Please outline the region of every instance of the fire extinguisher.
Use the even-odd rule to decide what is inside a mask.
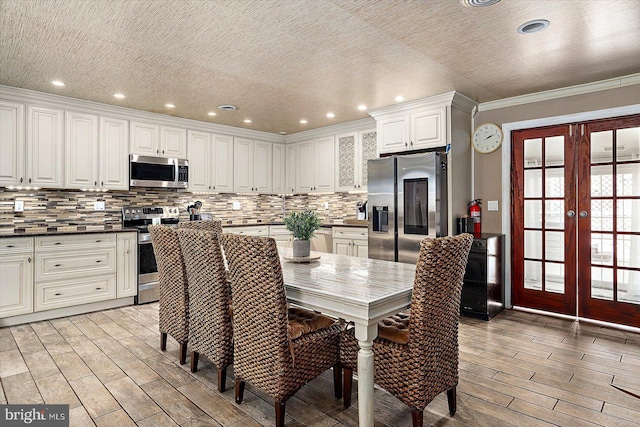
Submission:
[[[473,233],[477,238],[481,233],[481,199],[473,199],[469,204],[469,215],[473,223]]]

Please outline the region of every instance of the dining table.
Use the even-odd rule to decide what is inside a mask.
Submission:
[[[288,302],[317,311],[354,323],[355,335],[359,345],[358,360],[358,402],[359,426],[374,426],[374,364],[373,341],[378,335],[378,321],[410,306],[416,265],[328,253],[311,252],[308,260],[293,258],[290,248],[279,247],[284,281]]]

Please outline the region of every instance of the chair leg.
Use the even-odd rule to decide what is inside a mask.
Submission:
[[[167,333],[165,332],[161,332],[160,341],[160,348],[162,351],[166,351],[167,335]]]
[[[343,401],[343,405],[345,409],[351,406],[352,391],[353,377],[353,369],[345,367],[343,369],[344,386]]]
[[[455,386],[448,390],[447,391],[447,395],[448,401],[449,411],[452,416],[456,413],[457,407],[456,386]]]
[[[412,411],[412,419],[413,427],[423,427],[423,411],[413,410]]]
[[[341,365],[338,363],[333,366],[334,393],[336,399],[341,399],[343,391],[342,386],[342,369]]]
[[[285,411],[285,402],[282,402],[276,401],[275,404],[276,420],[276,424],[275,422],[276,427],[284,427]]]
[[[218,383],[218,391],[222,393],[226,391],[226,380],[227,366],[223,366],[225,367],[218,367],[217,371]]]
[[[195,351],[193,351],[191,352],[190,363],[190,368],[193,373],[197,372],[198,366],[199,353]]]
[[[187,341],[183,341],[185,342],[180,343],[180,354],[179,359],[180,365],[184,365],[186,363],[187,347]]]
[[[235,402],[238,404],[242,403],[243,399],[244,390],[245,384],[245,382],[237,379],[235,381]]]

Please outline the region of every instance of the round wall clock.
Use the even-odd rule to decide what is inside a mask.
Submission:
[[[503,138],[503,134],[500,127],[492,123],[485,123],[477,127],[472,136],[472,145],[478,152],[483,154],[490,153],[498,149],[501,145]]]

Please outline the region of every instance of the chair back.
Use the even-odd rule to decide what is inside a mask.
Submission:
[[[426,366],[436,371],[449,372],[457,379],[458,359],[458,327],[460,308],[460,297],[467,260],[473,239],[472,235],[465,233],[457,236],[423,240],[416,266],[416,272],[412,296],[409,329],[409,344],[418,356],[430,359]]]
[[[213,232],[219,235],[222,233],[222,226],[221,221],[207,221],[201,220],[203,221],[186,221],[178,223],[178,228],[183,229],[194,229]]]
[[[188,310],[189,298],[184,261],[176,229],[160,225],[153,225],[148,228],[152,238],[152,243],[159,275],[159,329],[167,333],[180,342],[188,340],[189,315]]]
[[[231,301],[231,290],[228,281],[219,239],[219,232],[209,231],[203,231],[201,226],[194,229],[182,227],[177,232],[181,247],[186,268],[189,294],[189,342],[193,350],[204,354],[214,363],[219,366],[226,366],[232,362],[232,330],[230,309]],[[220,229],[220,222],[217,222],[217,228]]]
[[[220,237],[229,267],[232,293],[234,346],[234,371],[237,377],[250,382],[272,395],[278,391],[278,375],[273,374],[280,371],[282,366],[291,364],[291,356],[287,331],[288,322],[287,303],[280,261],[275,240],[271,238],[238,235],[225,233]]]

